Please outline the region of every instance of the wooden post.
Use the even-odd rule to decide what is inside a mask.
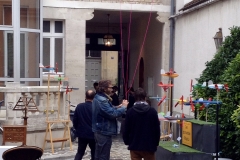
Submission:
[[[27,114],[27,106],[28,100],[27,102],[27,97],[24,97],[25,100],[24,105],[25,105],[24,112],[25,112],[24,115],[23,120],[24,118],[24,125],[28,126],[27,125],[27,117],[28,119]]]
[[[60,79],[59,83],[58,94],[58,121],[60,118],[60,88],[61,82],[60,84],[61,79]],[[61,76],[59,74],[59,78],[61,78]]]
[[[70,104],[69,102],[68,109],[68,120],[70,120]],[[69,92],[68,99],[70,103],[70,94]]]
[[[46,114],[47,119],[48,121],[48,117],[49,105],[49,96],[50,92],[49,94],[50,90],[50,73],[48,73],[48,86],[47,99],[47,107],[46,111],[47,109]]]

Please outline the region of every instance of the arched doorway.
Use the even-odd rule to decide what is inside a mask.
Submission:
[[[139,74],[139,87],[144,88],[144,61],[142,57],[140,61]]]

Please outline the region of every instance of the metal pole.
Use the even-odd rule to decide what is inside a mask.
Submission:
[[[175,21],[174,19],[170,19],[170,46],[169,61],[169,69],[173,68],[171,69],[173,69],[174,51],[174,29]],[[174,15],[175,13],[175,0],[171,0],[171,13],[169,14]]]
[[[219,140],[219,132],[218,121],[219,109],[219,105],[217,102],[216,115],[216,160],[218,160],[218,147],[219,145],[218,146]]]
[[[168,111],[170,112],[170,116],[172,116],[173,108],[172,109],[173,103],[173,99],[172,101],[173,97],[172,99],[173,94],[172,93],[172,88],[174,87],[170,87],[169,92],[169,107],[168,105],[169,110]],[[171,79],[173,78],[170,78],[169,83],[169,84],[173,84]]]
[[[174,19],[170,19],[170,46],[169,61],[169,70],[174,68],[174,62],[173,64],[174,60],[174,29],[175,21]],[[173,93],[173,89],[174,88],[170,87],[170,98],[169,102],[170,114],[172,117],[172,106],[173,102],[172,101]],[[175,0],[171,0],[171,16],[175,14]],[[173,84],[173,78],[169,78],[170,84]]]

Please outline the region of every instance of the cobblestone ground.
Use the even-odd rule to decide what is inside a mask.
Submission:
[[[111,149],[110,158],[110,160],[130,160],[130,154],[128,149],[127,148],[127,147],[122,140],[121,135],[119,135],[114,137],[113,136],[113,141]],[[55,149],[55,153],[53,154],[52,155],[51,150],[45,150],[43,156],[42,155],[42,160],[63,160],[73,160],[77,151],[77,143],[73,143],[73,148],[72,152],[69,148],[64,148],[63,150],[59,149]],[[87,148],[86,152],[83,158],[83,160],[90,160],[90,148]]]

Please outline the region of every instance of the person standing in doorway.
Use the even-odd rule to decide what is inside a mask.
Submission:
[[[112,137],[113,135],[117,135],[117,123],[116,118],[121,116],[125,113],[128,102],[127,100],[123,100],[122,104],[116,107],[117,106],[114,107],[111,103],[112,98],[109,96],[112,94],[113,88],[112,84],[110,80],[102,80],[99,82],[99,86],[98,91],[93,100],[93,106],[92,104],[93,114],[92,125],[92,129],[94,133],[96,144],[95,160],[109,160],[110,158],[110,153],[112,142]]]
[[[113,89],[111,97],[112,99],[112,105],[114,106],[118,106],[119,104],[119,98],[116,92],[118,92],[118,87],[117,86],[113,86]],[[117,118],[117,134],[120,134],[121,124],[122,117],[118,117],[120,118]]]
[[[129,109],[126,115],[125,121],[125,125],[123,133],[123,139],[125,144],[128,145],[128,149],[130,150],[130,155],[132,160],[141,160],[142,158],[145,160],[155,160],[155,152],[157,149],[158,144],[159,146],[160,136],[160,123],[158,117],[157,111],[153,108],[149,106],[149,105],[145,100],[146,96],[146,92],[141,88],[137,88],[139,89],[135,90],[134,95],[136,101],[133,106],[133,107]]]
[[[113,86],[113,90],[111,95],[112,101],[112,105],[114,106],[118,106],[119,104],[119,100],[118,96],[116,92],[118,91],[118,87],[117,86]]]
[[[95,92],[91,90],[88,90],[85,95],[85,103],[82,103],[78,104],[75,110],[73,120],[73,125],[76,130],[77,135],[78,139],[78,148],[77,153],[74,160],[81,160],[85,152],[87,145],[90,147],[91,151],[91,160],[94,160],[95,154],[95,145],[94,134],[92,130],[92,101],[95,95]]]
[[[98,87],[98,82],[94,82],[93,85],[94,88],[96,93],[97,93]]]
[[[132,86],[129,90],[129,95],[128,99],[129,97],[128,101],[129,99],[129,105],[128,103],[127,110],[128,110],[133,106],[135,102],[134,93],[134,89]]]

